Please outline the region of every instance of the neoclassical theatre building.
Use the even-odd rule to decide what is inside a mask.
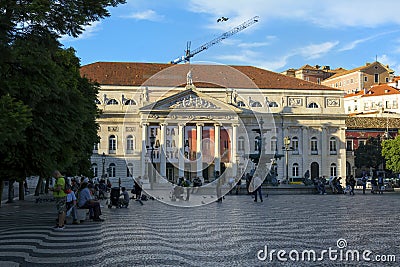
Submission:
[[[211,182],[219,175],[236,178],[245,173],[257,171],[259,175],[265,176],[272,165],[276,171],[278,180],[285,181],[303,177],[307,170],[311,177],[346,176],[345,121],[343,91],[294,78],[251,66],[237,66],[186,64],[178,65],[151,63],[98,62],[81,67],[81,74],[100,85],[97,101],[98,107],[102,112],[98,120],[100,143],[95,146],[91,160],[95,176],[100,177],[104,175],[124,179],[141,176],[145,184],[175,182],[180,177],[200,177],[205,182]],[[254,155],[259,155],[259,163],[254,162]]]

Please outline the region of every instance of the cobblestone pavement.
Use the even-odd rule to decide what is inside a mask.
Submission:
[[[254,266],[399,266],[400,259],[399,216],[400,192],[377,195],[370,194],[353,196],[343,195],[271,195],[262,202],[255,203],[249,195],[228,195],[222,203],[213,203],[204,206],[189,208],[175,207],[151,200],[144,202],[143,206],[133,200],[127,209],[103,208],[104,223],[88,222],[78,225],[67,225],[65,231],[53,231],[55,212],[54,202],[35,204],[32,198],[12,204],[4,204],[0,209],[0,266]],[[322,261],[306,260],[302,261],[301,254],[306,250],[314,250],[319,258],[322,251],[330,249],[336,250],[336,260],[330,260],[328,254],[324,254]],[[369,262],[363,260],[361,254],[367,250],[371,251],[367,258],[374,260],[379,255],[389,260],[390,255],[394,255],[396,262]],[[345,260],[344,256],[348,250],[357,250],[360,254],[360,261]],[[274,253],[272,259],[259,260],[256,255],[263,257],[266,245],[269,254]],[[287,262],[278,261],[277,250],[285,250]],[[288,254],[296,258],[296,250],[299,254],[299,261],[290,260]],[[341,252],[344,260],[339,261]]]

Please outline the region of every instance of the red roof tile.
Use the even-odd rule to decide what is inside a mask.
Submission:
[[[177,87],[186,85],[186,75],[191,69],[193,82],[197,87],[210,88],[220,87],[233,88],[259,88],[282,89],[326,90],[331,90],[340,91],[340,90],[280,74],[266,70],[250,66],[203,65],[183,64],[176,65],[156,63],[139,63],[117,62],[97,62],[80,67],[81,75],[102,85],[141,86],[164,86]]]

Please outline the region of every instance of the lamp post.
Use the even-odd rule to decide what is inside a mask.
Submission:
[[[285,138],[284,136],[284,145],[283,149],[285,150],[285,157],[286,175],[286,183],[289,184],[289,162],[288,157],[289,153],[287,153],[293,149],[290,146],[291,141],[290,137],[286,136]]]
[[[150,146],[151,147],[147,146],[147,149],[150,149],[150,157],[151,161],[152,169],[150,177],[150,182],[151,188],[153,187],[154,177],[154,168],[155,170],[154,161],[154,150],[155,140],[156,138],[152,133],[150,137],[149,136],[150,142]]]
[[[102,159],[102,176],[101,176],[103,180],[105,177],[105,164],[106,156],[104,152],[103,152],[101,157]]]

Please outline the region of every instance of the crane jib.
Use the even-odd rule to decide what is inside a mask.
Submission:
[[[189,41],[187,45],[187,49],[185,52],[185,56],[180,57],[170,62],[172,64],[177,64],[183,61],[187,62],[190,61],[190,58],[197,54],[201,52],[229,37],[235,34],[240,31],[245,29],[250,26],[259,21],[259,17],[255,16],[229,31],[224,33],[218,37],[202,45],[196,49],[191,52],[190,49],[190,43]]]

